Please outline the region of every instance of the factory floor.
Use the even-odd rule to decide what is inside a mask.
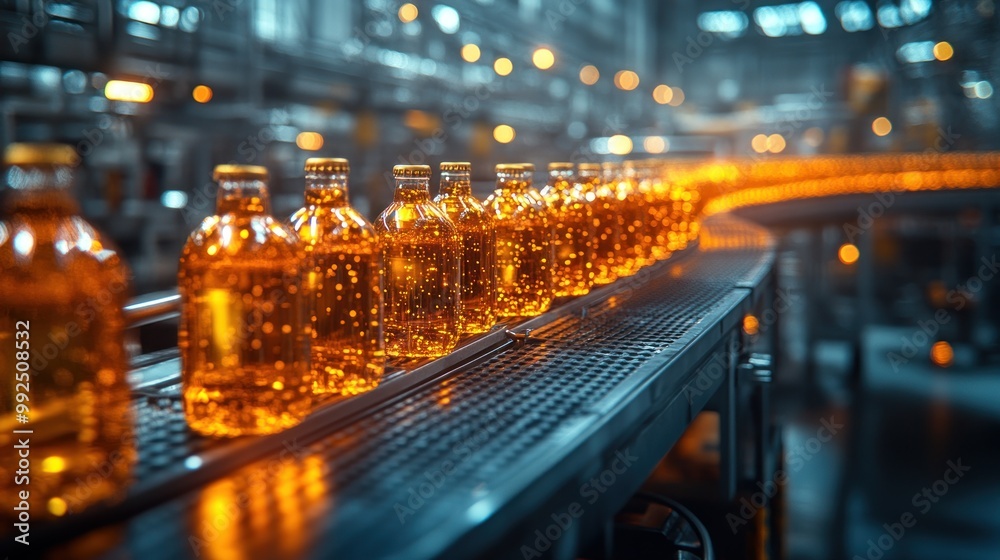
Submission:
[[[785,556],[792,559],[817,560],[856,558],[872,560],[973,559],[1000,558],[1000,374],[996,367],[970,366],[935,367],[916,359],[895,369],[887,362],[884,341],[893,339],[890,334],[875,329],[866,332],[860,379],[820,367],[814,372],[817,383],[809,407],[795,406],[789,397],[778,400],[785,416],[783,434],[785,454],[813,438],[825,418],[835,417],[845,428],[821,446],[808,462],[791,474],[785,493],[786,526],[783,532]]]

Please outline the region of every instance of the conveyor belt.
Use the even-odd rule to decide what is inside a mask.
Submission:
[[[124,502],[42,529],[43,543],[62,542],[50,551],[52,557],[65,558],[98,552],[112,558],[328,558],[521,557],[520,545],[533,546],[534,531],[553,523],[551,516],[579,501],[585,510],[564,539],[568,543],[621,506],[705,403],[725,382],[725,376],[703,374],[699,368],[733,365],[731,342],[741,319],[768,278],[774,250],[761,229],[729,216],[715,216],[704,223],[704,245],[514,328],[515,334],[499,330],[479,338],[443,360],[423,364],[363,396],[327,406],[295,428],[277,436],[218,443],[191,436],[183,426],[176,384],[177,359],[171,357],[135,374],[147,382],[138,399],[139,461],[136,488]],[[605,492],[584,492],[580,485],[626,456],[629,464]]]

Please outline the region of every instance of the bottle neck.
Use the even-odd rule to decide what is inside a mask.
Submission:
[[[70,214],[79,213],[79,207],[72,194],[72,188],[75,177],[73,170],[66,166],[14,166],[6,172],[6,183],[9,187],[4,206],[8,213],[38,210],[54,211]]]
[[[270,204],[267,186],[264,181],[252,179],[225,179],[219,182],[217,197],[216,213],[220,215],[229,213],[242,214],[256,214],[265,215],[270,213]]]
[[[471,179],[469,173],[456,173],[442,172],[439,190],[441,195],[456,196],[472,196]]]
[[[519,193],[527,192],[533,183],[530,175],[518,173],[519,174],[501,173],[497,173],[497,188],[504,192]]]
[[[348,188],[348,178],[346,174],[340,173],[307,173],[305,180],[305,201],[307,205],[335,207],[342,207],[349,205]]]
[[[394,202],[400,202],[409,203],[430,202],[429,185],[429,179],[424,178],[396,177],[396,187],[394,195]]]
[[[555,171],[550,171],[549,176],[548,187],[555,188],[559,185],[571,185],[573,181],[573,174],[572,170],[559,170]]]

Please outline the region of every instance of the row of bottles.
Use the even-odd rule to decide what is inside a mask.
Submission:
[[[331,395],[351,396],[373,389],[383,376],[386,356],[433,357],[451,352],[463,334],[485,333],[501,320],[546,312],[555,298],[581,295],[674,251],[677,224],[690,223],[660,168],[551,164],[546,186],[536,189],[531,164],[497,165],[497,190],[484,202],[473,197],[469,163],[442,163],[439,193],[432,201],[428,166],[397,166],[395,200],[372,225],[348,203],[348,161],[323,157],[306,162],[305,205],[285,223],[270,215],[267,172],[263,167],[222,165],[213,172],[218,187],[217,210],[191,234],[182,252],[178,282],[183,304],[179,331],[184,412],[193,431],[212,436],[276,433],[299,422],[321,398]],[[31,430],[30,506],[33,516],[61,516],[123,492],[135,455],[127,374],[126,323],[122,309],[131,294],[129,270],[113,246],[82,218],[71,191],[78,157],[71,146],[14,143],[4,153],[6,193],[0,230],[0,364],[7,373],[0,390],[0,444],[14,447],[20,427]],[[7,503],[21,502],[16,462],[0,465],[0,492]]]
[[[371,225],[348,203],[348,161],[316,157],[306,162],[305,205],[284,225],[269,215],[266,169],[252,166],[218,166],[214,175],[219,185],[217,212],[191,234],[180,260],[179,287],[183,308],[178,340],[183,361],[185,410],[191,427],[202,434],[221,436],[272,433],[296,424],[323,394],[354,395],[374,388],[383,375],[386,357],[422,358],[442,356],[453,350],[462,335],[487,332],[501,319],[536,316],[548,310],[555,298],[587,294],[592,286],[610,283],[656,261],[649,245],[657,237],[649,208],[657,206],[652,186],[637,179],[636,166],[579,164],[551,163],[548,183],[541,191],[534,187],[532,164],[501,164],[496,167],[497,189],[482,203],[473,196],[469,163],[443,162],[438,197],[431,199],[429,165],[396,165],[394,200]]]

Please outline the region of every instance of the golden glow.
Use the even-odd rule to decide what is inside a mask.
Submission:
[[[940,367],[949,367],[953,364],[954,356],[954,352],[952,347],[948,342],[942,341],[938,341],[931,346],[930,356],[931,362]]]
[[[615,135],[608,139],[608,149],[610,153],[617,155],[626,155],[632,152],[633,147],[633,143],[630,137],[623,135]]]
[[[586,65],[581,68],[579,75],[580,81],[586,85],[593,85],[597,83],[600,77],[600,72],[594,65]]]
[[[667,150],[667,142],[663,137],[655,136],[649,136],[644,139],[643,144],[643,148],[647,153],[656,154],[662,153]]]
[[[296,145],[301,149],[309,151],[315,151],[321,149],[324,143],[324,139],[322,135],[316,132],[304,132],[299,133],[296,138]]]
[[[399,7],[398,14],[397,14],[400,21],[404,23],[408,23],[414,21],[418,17],[419,13],[418,7],[411,3],[406,3]]]
[[[501,76],[506,76],[510,74],[513,69],[513,65],[511,59],[504,57],[502,57],[495,60],[493,67],[496,73]]]
[[[478,45],[472,44],[465,44],[461,49],[461,56],[466,62],[473,63],[479,60],[481,56],[481,51]]]
[[[759,321],[753,314],[749,314],[744,317],[743,322],[743,331],[748,335],[753,336],[759,333]]]
[[[751,142],[751,146],[754,151],[758,153],[765,153],[768,149],[768,136],[764,134],[758,134],[754,136]]]
[[[888,135],[892,129],[892,125],[890,121],[885,117],[877,117],[872,123],[872,129],[875,134],[880,137]]]
[[[68,506],[65,500],[59,497],[54,497],[48,500],[47,507],[48,511],[54,516],[59,517],[64,516],[68,509]]]
[[[859,249],[854,245],[850,243],[845,243],[838,249],[838,257],[841,263],[848,265],[856,263],[860,255]]]
[[[137,82],[118,80],[109,80],[105,86],[104,92],[107,99],[115,101],[121,101],[141,103],[146,103],[152,100],[154,96],[153,88],[148,84]]]
[[[195,101],[199,103],[208,103],[212,99],[213,95],[213,91],[211,87],[204,85],[199,85],[194,88],[192,92],[192,96]]]
[[[542,70],[547,70],[555,64],[555,57],[553,52],[548,48],[544,47],[540,47],[533,52],[532,59],[533,64],[538,68]]]
[[[515,138],[516,134],[515,130],[510,125],[502,124],[495,127],[493,133],[494,138],[497,142],[505,144],[510,143]]]
[[[674,92],[671,87],[663,84],[660,84],[654,88],[652,95],[654,100],[659,104],[668,104],[673,100]]]
[[[933,50],[934,57],[939,61],[946,61],[952,58],[954,50],[951,44],[946,41],[935,43]]]
[[[504,317],[536,316],[548,310],[552,301],[553,286],[551,270],[552,251],[551,242],[553,231],[549,221],[549,210],[542,195],[533,187],[531,176],[521,163],[510,166],[497,165],[496,191],[487,199],[485,204],[492,218],[495,235],[496,281],[495,286],[497,316]]]
[[[634,71],[628,70],[621,70],[615,74],[614,81],[616,87],[626,91],[631,91],[637,88],[640,82],[638,75]]]
[[[786,146],[786,142],[783,136],[780,134],[775,133],[767,137],[767,147],[768,151],[776,154],[782,152]]]
[[[44,458],[42,462],[42,471],[48,473],[59,473],[64,471],[66,466],[66,462],[64,458],[58,455],[55,455]]]
[[[685,100],[685,94],[683,90],[678,87],[672,88],[673,95],[669,102],[668,102],[670,106],[680,106]]]
[[[781,201],[806,199],[847,194],[867,194],[890,191],[896,192],[944,190],[962,190],[1000,187],[1000,152],[968,153],[955,152],[951,153],[920,153],[853,156],[812,156],[808,158],[788,158],[715,164],[729,169],[724,191],[709,199],[702,212],[706,216],[738,208],[768,204]]]

